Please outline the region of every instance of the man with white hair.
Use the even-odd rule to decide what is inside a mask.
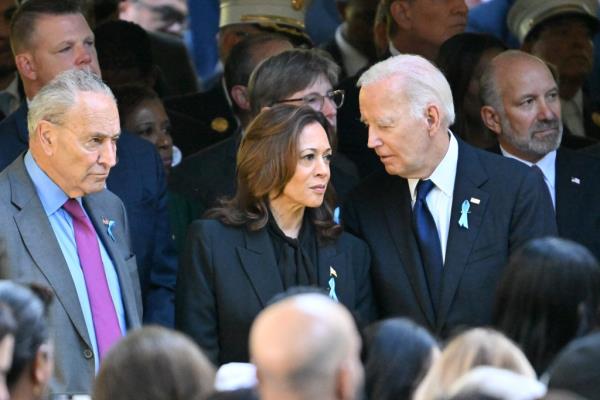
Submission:
[[[529,239],[556,233],[551,201],[540,173],[521,164],[476,149],[462,142],[448,128],[454,121],[453,101],[449,84],[437,68],[420,56],[400,55],[374,65],[361,76],[359,97],[362,120],[368,127],[368,146],[375,151],[386,170],[367,178],[350,197],[342,215],[346,226],[369,244],[373,258],[372,273],[373,287],[381,317],[407,316],[444,338],[457,326],[485,325],[490,322],[494,290],[510,253]]]
[[[292,296],[273,304],[262,311],[256,319],[252,327],[250,337],[250,349],[252,361],[256,365],[259,391],[261,400],[309,399],[332,400],[358,400],[364,378],[364,374],[360,359],[361,341],[350,313],[343,306],[324,295],[313,293],[306,293]]]
[[[0,268],[0,278],[44,285],[52,289],[56,299],[50,307],[49,318],[55,350],[55,373],[51,382],[51,393],[56,394],[90,393],[92,381],[101,361],[111,347],[130,329],[140,326],[142,309],[136,262],[132,249],[125,208],[120,199],[106,189],[106,179],[117,161],[116,143],[121,133],[116,102],[110,89],[93,73],[75,69],[63,72],[41,89],[30,102],[28,115],[29,149],[8,166],[0,175]]]

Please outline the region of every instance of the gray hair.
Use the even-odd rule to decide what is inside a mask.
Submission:
[[[428,104],[433,103],[441,107],[442,115],[442,122],[448,127],[454,123],[455,116],[452,93],[448,82],[440,70],[423,57],[415,55],[398,55],[375,64],[362,74],[356,86],[367,86],[392,77],[398,77],[403,79],[403,92],[410,104],[412,115],[416,118],[421,118]]]
[[[29,105],[28,118],[28,129],[31,138],[35,134],[36,127],[42,120],[61,125],[64,123],[64,115],[70,108],[74,106],[81,92],[91,92],[104,94],[116,101],[112,92],[108,86],[97,76],[91,72],[77,69],[73,69],[62,72],[40,90],[32,100]]]
[[[494,62],[490,62],[484,70],[480,78],[479,84],[480,84],[479,96],[481,101],[482,106],[492,106],[497,112],[504,112],[500,90],[497,84],[496,69]]]

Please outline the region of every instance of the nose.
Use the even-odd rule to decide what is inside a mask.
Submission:
[[[333,100],[328,97],[324,97],[323,101],[323,105],[321,111],[324,115],[324,116],[330,120],[332,120],[336,118],[337,114],[337,109],[333,101]]]
[[[111,140],[106,140],[102,146],[99,154],[98,163],[107,168],[111,168],[116,165],[117,161],[116,150],[116,143]]]
[[[317,176],[324,177],[328,180],[330,173],[330,166],[328,161],[323,157],[318,157],[318,160],[315,167],[315,175]]]
[[[540,104],[538,112],[538,120],[543,121],[547,121],[556,119],[557,115],[554,109],[556,103],[560,104],[557,98],[552,104],[546,100],[541,100],[539,104]]]
[[[382,142],[376,132],[373,128],[373,127],[369,126],[368,131],[368,140],[367,144],[368,148],[373,149],[382,145]]]
[[[156,142],[156,144],[157,148],[162,149],[172,148],[173,142],[171,136],[167,133],[164,133],[160,134]]]
[[[92,50],[85,45],[82,45],[77,47],[77,49],[75,61],[76,66],[86,66],[92,63]]]
[[[464,15],[466,17],[468,13],[468,8],[466,4],[465,0],[454,0],[455,4],[455,5],[453,9],[453,13],[460,15]]]

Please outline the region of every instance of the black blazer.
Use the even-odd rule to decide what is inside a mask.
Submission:
[[[186,248],[179,270],[176,293],[176,327],[192,337],[206,352],[213,362],[219,365],[228,362],[248,362],[248,337],[251,324],[256,316],[274,296],[284,291],[270,237],[264,228],[254,232],[241,227],[227,226],[217,220],[197,220],[190,226]],[[349,234],[345,233],[333,244],[318,247],[318,286],[327,290],[331,267],[337,272],[335,289],[339,300],[358,316],[361,322],[369,322],[374,314],[369,275],[370,254],[365,243]]]
[[[458,139],[459,152],[441,292],[436,315],[429,294],[416,240],[411,227],[412,208],[407,179],[382,173],[376,174],[365,180],[350,197],[342,212],[342,218],[348,229],[368,243],[373,259],[371,271],[374,295],[382,318],[396,316],[407,316],[445,338],[457,327],[490,324],[495,289],[509,256],[518,247],[531,238],[557,234],[551,201],[541,174],[518,162],[476,149]],[[469,229],[458,226],[463,200],[470,200]]]

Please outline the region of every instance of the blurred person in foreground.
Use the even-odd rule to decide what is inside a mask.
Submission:
[[[360,362],[360,338],[350,313],[341,305],[321,294],[299,294],[274,303],[261,312],[252,326],[250,338],[251,358],[257,369],[258,391],[262,400],[300,399],[343,400],[357,400],[361,398],[364,375],[363,368]]]

